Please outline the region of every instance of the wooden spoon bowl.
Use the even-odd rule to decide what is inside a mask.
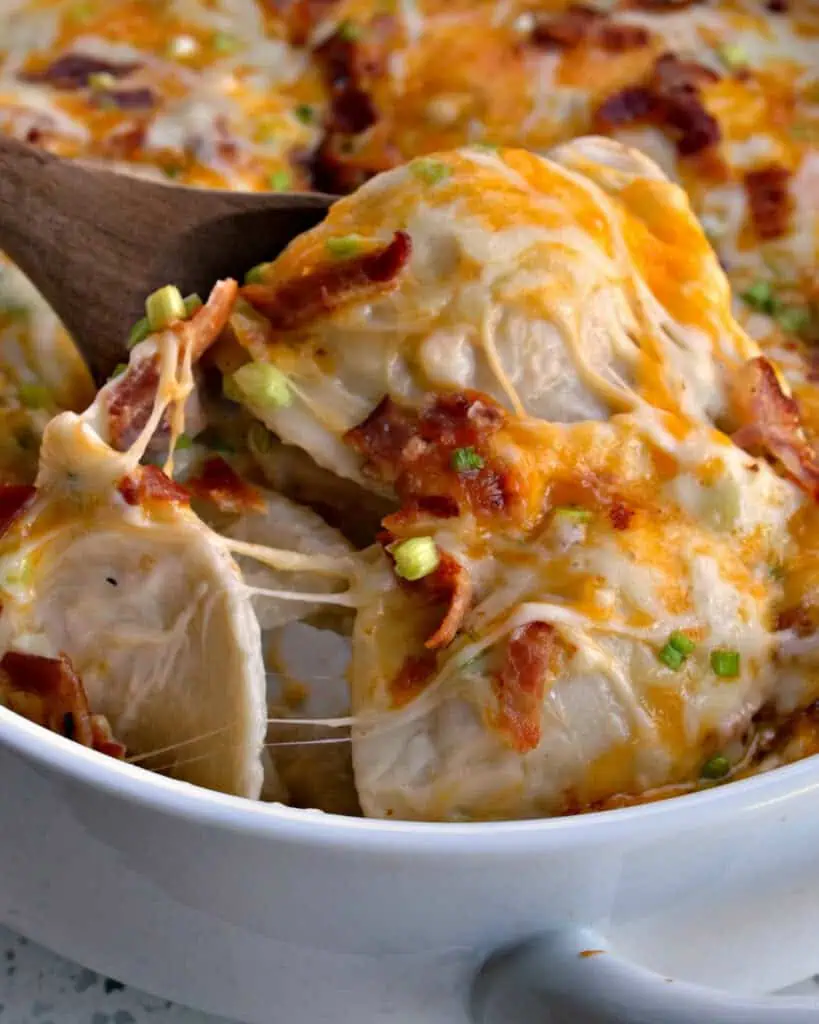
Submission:
[[[163,284],[176,284],[184,294],[198,292],[204,297],[218,277],[241,277],[253,264],[272,259],[297,235],[318,223],[336,197],[314,193],[239,193],[167,185],[67,161],[11,139],[0,136],[0,247],[32,281],[70,332],[98,384],[105,380],[123,357],[129,329],[143,314],[144,297]]]

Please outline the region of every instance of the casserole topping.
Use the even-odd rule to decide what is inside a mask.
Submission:
[[[819,22],[809,4],[619,2],[603,9],[579,3],[375,3],[341,0],[166,4],[14,0],[0,40],[0,129],[57,153],[188,186],[347,192],[322,223],[237,281],[218,281],[208,296],[184,296],[171,281],[151,296],[129,339],[128,361],[96,395],[70,340],[15,268],[0,270],[0,696],[6,706],[81,744],[205,786],[243,795],[407,819],[461,820],[577,813],[716,784],[812,752],[819,665],[816,365],[819,166],[815,158]],[[296,635],[308,651],[332,638],[349,659],[333,680],[323,661],[304,686],[281,653]]]

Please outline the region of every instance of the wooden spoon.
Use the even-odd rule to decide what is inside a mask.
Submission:
[[[163,284],[176,284],[184,294],[198,292],[204,297],[218,277],[241,277],[252,265],[274,258],[292,238],[319,222],[335,197],[319,194],[244,193],[205,190],[167,185],[66,161],[11,139],[0,136],[0,247],[33,282],[70,332],[98,383],[106,379],[123,357],[129,329],[144,313],[144,297]]]

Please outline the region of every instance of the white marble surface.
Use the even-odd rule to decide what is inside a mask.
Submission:
[[[226,1020],[181,1007],[122,985],[118,982],[71,963],[16,935],[0,925],[0,1024],[235,1024]],[[788,994],[816,994],[819,980],[818,976],[788,990]],[[417,1021],[413,1024],[447,1024],[439,1021]],[[286,1024],[310,1024],[292,1020]]]
[[[0,926],[0,1024],[233,1024],[225,1020],[174,1005],[166,1001],[123,986],[118,981],[104,977],[62,959]]]

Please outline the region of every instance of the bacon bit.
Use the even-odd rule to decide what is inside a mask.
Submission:
[[[136,440],[150,419],[160,379],[160,363],[158,354],[129,367],[111,386],[107,401],[108,426],[110,445],[118,451],[126,451]],[[198,361],[207,349],[216,341],[230,318],[238,292],[238,284],[229,279],[217,282],[207,301],[190,320],[178,322],[172,329],[183,336],[179,347],[190,346],[192,363]],[[151,449],[155,450],[167,444],[170,430],[167,410],[152,440]]]
[[[790,10],[788,0],[767,0],[766,9],[772,13],[786,13]]]
[[[388,688],[394,708],[401,708],[419,696],[434,673],[437,666],[437,657],[434,653],[430,652],[420,655],[409,655],[398,673],[390,683]]]
[[[118,485],[118,490],[127,504],[134,506],[154,502],[169,502],[188,505],[190,497],[188,491],[171,479],[156,466],[148,465],[140,467],[133,473],[123,478]]]
[[[24,82],[48,84],[59,90],[76,90],[87,87],[92,75],[103,73],[109,74],[116,78],[124,78],[142,66],[140,62],[113,62],[80,53],[70,53],[62,56],[44,68],[36,71],[21,72],[18,77]]]
[[[4,535],[33,499],[36,493],[36,488],[32,485],[0,484],[0,538]]]
[[[733,442],[750,454],[765,454],[779,461],[786,473],[814,499],[819,501],[819,460],[816,453],[804,436],[797,402],[783,393],[773,366],[765,357],[758,357],[745,363],[734,377],[733,387],[737,418],[742,425],[732,436]]]
[[[11,709],[32,721],[87,747],[118,758],[124,757],[125,748],[113,738],[109,725],[104,716],[91,714],[83,685],[67,657],[49,658],[22,652],[8,651],[0,661],[0,687]]]
[[[378,247],[361,255],[341,260],[329,260],[308,273],[279,284],[251,284],[241,288],[241,295],[279,330],[295,329],[354,300],[368,298],[389,290],[410,258],[412,247],[410,236],[405,231],[397,231],[390,243]]]
[[[160,377],[159,357],[155,355],[131,366],[115,381],[107,398],[107,413],[110,444],[116,451],[126,451],[136,440],[148,422],[156,395]]]
[[[719,75],[710,69],[693,61],[682,61],[672,54],[666,53],[657,59],[649,77],[644,83],[628,87],[608,98],[596,111],[595,120],[598,130],[609,131],[619,126],[644,121],[666,130],[673,139],[681,156],[690,156],[700,153],[719,141],[721,137],[719,123],[704,107],[700,90],[702,85],[719,80]]]
[[[96,94],[96,100],[99,105],[109,105],[114,106],[121,110],[134,111],[151,110],[156,104],[156,95],[150,87],[140,87],[126,90],[102,90]]]
[[[792,630],[798,637],[805,637],[814,633],[817,627],[808,609],[800,605],[796,605],[779,613],[776,624],[776,631]]]
[[[195,497],[212,503],[222,512],[232,514],[254,512],[263,513],[267,507],[264,499],[257,489],[242,479],[224,459],[218,456],[207,458],[204,464],[200,476],[186,482],[187,490]]]
[[[644,26],[612,22],[607,13],[582,4],[573,4],[567,10],[550,17],[541,16],[537,19],[531,35],[532,42],[537,46],[570,49],[583,44],[594,45],[611,52],[619,52],[647,45],[650,39],[650,32]]]
[[[552,626],[543,622],[531,622],[514,630],[508,642],[504,663],[493,683],[493,690],[500,705],[497,717],[497,726],[511,746],[521,755],[538,747],[541,735],[541,708],[548,678],[556,676],[562,647]]]
[[[494,456],[488,446],[490,439],[506,422],[506,413],[490,399],[473,391],[439,396],[420,411],[400,406],[386,397],[363,423],[346,433],[345,441],[365,459],[365,471],[394,487],[404,507],[384,520],[386,528],[399,530],[426,512],[435,515],[442,509],[447,517],[466,508],[483,515],[507,514],[517,502],[522,484],[515,475]],[[474,473],[458,474],[451,467],[452,452],[470,446],[483,458],[483,467]],[[416,438],[427,443],[419,455]]]
[[[428,649],[434,650],[444,647],[451,643],[460,628],[470,606],[473,592],[471,580],[467,571],[454,557],[442,551],[438,567],[434,573],[415,584],[424,588],[435,601],[448,601],[448,606],[446,614],[435,632],[426,640],[425,645]]]
[[[791,201],[788,189],[789,171],[784,167],[773,165],[749,172],[744,175],[744,184],[748,198],[751,217],[757,236],[762,240],[771,240],[782,236],[787,230],[791,207]]]
[[[386,123],[378,123],[368,134],[364,145],[336,132],[328,131],[314,153],[306,160],[305,165],[314,189],[331,194],[342,194],[354,191],[375,175],[399,165],[403,160],[401,153],[389,138]]]
[[[636,510],[618,499],[614,499],[608,510],[609,519],[616,530],[621,531],[628,528],[635,514]]]

